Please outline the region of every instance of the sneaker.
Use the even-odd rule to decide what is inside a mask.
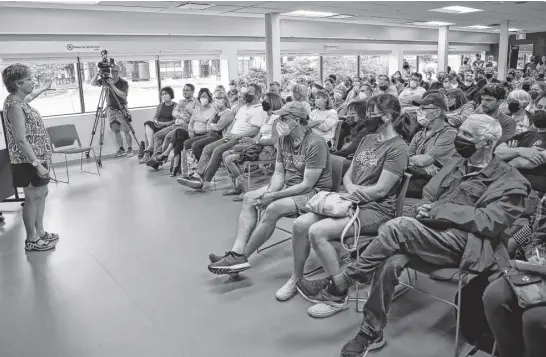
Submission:
[[[328,286],[329,282],[329,278],[322,278],[324,279],[313,280],[299,279],[296,284],[296,289],[304,299],[312,303],[320,303],[315,298],[322,290]]]
[[[156,170],[158,170],[162,163],[162,161],[159,161],[157,157],[153,157],[153,156],[146,162],[146,166],[154,168]]]
[[[277,300],[282,302],[290,299],[295,296],[297,292],[296,285],[296,279],[291,278],[277,291],[275,296]]]
[[[209,260],[211,264],[220,261],[223,257],[212,253],[210,254],[209,255]]]
[[[246,257],[243,255],[230,251],[220,260],[215,263],[209,264],[208,269],[211,273],[219,275],[238,273],[246,270],[251,267]]]
[[[341,351],[340,357],[365,357],[369,351],[380,349],[384,346],[386,342],[383,338],[382,332],[377,339],[373,340],[363,332],[359,331],[357,335],[350,341],[346,343],[343,347]]]
[[[55,241],[59,239],[59,235],[56,233],[51,233],[45,232],[45,234],[41,236],[40,235],[40,240],[41,239],[47,242],[51,242]]]
[[[145,152],[143,156],[139,161],[139,164],[146,164],[150,158],[150,154],[149,152]]]
[[[114,157],[121,157],[126,155],[125,149],[121,148],[114,154]]]
[[[129,148],[128,147],[127,152],[126,156],[129,157],[130,157],[134,156],[134,152],[132,148]]]
[[[182,185],[189,187],[193,189],[198,189],[196,190],[202,189],[204,183],[202,179],[196,177],[184,178],[177,178],[177,182]]]
[[[33,241],[26,240],[25,243],[25,250],[28,251],[46,251],[55,248],[56,244],[55,242],[50,241],[46,241],[40,238],[39,240]]]
[[[330,317],[338,313],[349,309],[349,302],[347,297],[343,303],[339,304],[335,303],[333,304],[319,303],[312,306],[308,309],[308,313],[310,317],[317,318],[325,318]]]

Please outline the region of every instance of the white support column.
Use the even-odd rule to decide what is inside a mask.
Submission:
[[[237,80],[238,76],[238,58],[237,49],[231,48],[222,49],[221,62],[220,60],[221,72],[221,80],[224,85],[227,86],[230,80]]]
[[[395,74],[393,73],[402,69],[403,61],[403,51],[400,49],[395,49],[389,54],[388,63],[388,72],[389,76]]]
[[[500,34],[499,45],[498,68],[498,74],[497,78],[500,80],[505,80],[506,76],[507,62],[508,54],[509,32],[509,20],[503,20],[500,24]]]
[[[266,56],[267,74],[268,84],[274,81],[281,82],[281,62],[280,39],[280,13],[267,13],[265,16],[266,49]]]
[[[449,30],[447,26],[443,26],[438,28],[438,71],[447,71],[448,62],[449,46],[448,36]]]

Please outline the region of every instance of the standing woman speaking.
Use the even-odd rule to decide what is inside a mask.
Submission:
[[[5,119],[6,133],[8,150],[12,167],[13,181],[14,186],[24,188],[25,202],[23,210],[23,220],[27,235],[24,248],[29,251],[43,251],[53,249],[59,236],[45,231],[43,224],[46,198],[48,193],[49,173],[47,164],[50,160],[52,152],[52,145],[44,124],[38,111],[30,106],[29,102],[48,89],[49,85],[44,88],[34,92],[34,81],[31,70],[28,66],[20,64],[13,64],[4,69],[2,73],[2,80],[9,94],[5,100],[3,108]]]

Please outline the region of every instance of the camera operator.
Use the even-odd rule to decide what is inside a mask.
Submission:
[[[91,81],[91,85],[96,86],[109,86],[109,95],[106,99],[107,105],[107,114],[110,126],[115,135],[119,149],[114,156],[117,157],[126,156],[133,156],[131,132],[130,131],[129,125],[124,116],[120,105],[124,107],[127,105],[127,98],[129,87],[129,83],[120,77],[120,66],[116,64],[111,67],[111,77],[107,77],[99,72]],[[123,146],[123,140],[120,131],[124,132],[128,148],[126,153]]]

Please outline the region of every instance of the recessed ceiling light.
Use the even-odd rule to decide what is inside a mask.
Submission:
[[[445,26],[454,25],[454,23],[450,23],[437,21],[429,21],[425,22],[415,22],[407,23],[411,25],[426,26]]]
[[[474,25],[470,26],[466,26],[465,28],[480,29],[487,29],[492,28],[491,26],[479,25]]]
[[[332,19],[345,19],[354,17],[354,15],[350,15],[338,14],[340,15],[335,15],[328,18]]]
[[[524,30],[512,28],[509,28],[508,31],[511,32],[520,32]],[[495,29],[491,31],[495,32],[499,32],[502,30],[498,29]]]
[[[208,4],[190,3],[186,3],[175,8],[187,10],[202,10],[215,6],[215,5]]]
[[[326,12],[312,11],[302,10],[296,10],[298,11],[293,11],[288,13],[282,14],[286,16],[301,17],[321,18],[330,17],[340,14]]]
[[[454,14],[462,14],[466,13],[479,12],[484,10],[479,9],[461,6],[447,6],[449,7],[445,7],[436,9],[427,10],[430,11],[439,12],[443,13]]]

